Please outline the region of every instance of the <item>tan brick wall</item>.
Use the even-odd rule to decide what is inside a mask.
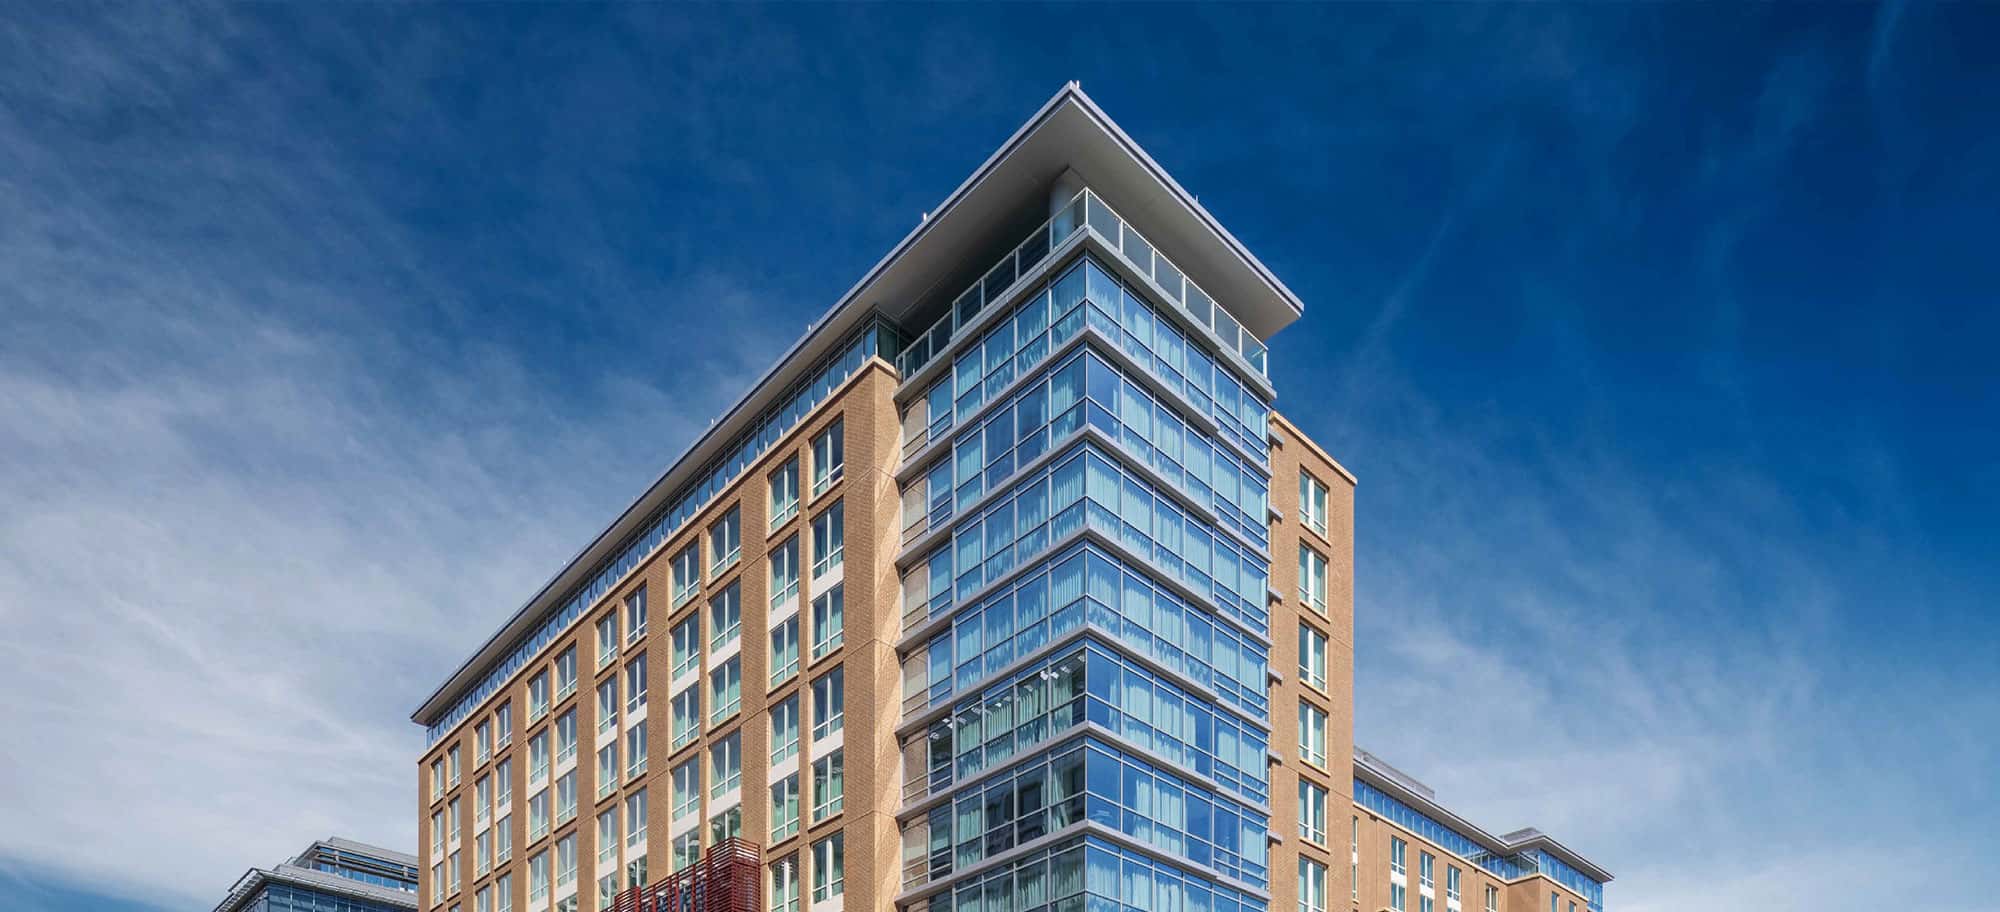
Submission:
[[[1272,585],[1280,597],[1271,604],[1271,667],[1281,680],[1271,688],[1272,748],[1283,758],[1271,768],[1272,830],[1280,839],[1270,849],[1272,909],[1285,912],[1298,908],[1298,859],[1303,856],[1326,866],[1328,908],[1345,908],[1349,894],[1348,809],[1351,805],[1353,694],[1353,478],[1282,416],[1273,413],[1271,505],[1281,517],[1271,523]],[[1302,541],[1329,560],[1325,615],[1300,599],[1298,549]],[[1317,846],[1300,835],[1299,781],[1309,781],[1328,791],[1326,844]],[[1320,768],[1304,761],[1299,743],[1298,708],[1303,701],[1327,713],[1327,764]],[[1309,686],[1300,673],[1301,624],[1327,637],[1327,679],[1324,691]],[[1326,533],[1307,528],[1300,502],[1299,479],[1303,471],[1328,490]]]
[[[898,711],[900,678],[892,644],[901,618],[892,556],[899,524],[892,466],[899,449],[893,372],[880,361],[870,363],[689,524],[459,726],[418,758],[420,909],[473,906],[474,892],[511,872],[514,910],[527,912],[528,860],[571,832],[577,833],[579,909],[596,909],[596,815],[619,807],[621,841],[624,834],[622,799],[647,788],[649,880],[666,876],[671,860],[671,769],[694,758],[702,771],[700,827],[707,844],[709,746],[733,732],[742,732],[742,836],[762,846],[769,837],[769,707],[796,693],[801,695],[801,823],[808,831],[764,850],[766,862],[800,852],[802,900],[809,903],[811,874],[806,845],[844,826],[847,903],[882,901],[893,894],[898,846],[893,816],[899,776],[891,739],[846,736],[844,811],[812,827],[810,699],[806,684],[839,664],[845,677],[845,731],[887,731]],[[708,608],[711,598],[734,581],[740,581],[742,606],[742,707],[716,728],[707,726],[709,632],[705,617],[700,626],[703,734],[693,743],[670,753],[671,633],[674,624]],[[603,802],[596,799],[596,688],[643,651],[648,673],[648,767],[642,777],[623,783]],[[531,844],[527,842],[526,742],[574,706],[578,717],[578,816]],[[844,500],[844,645],[817,660],[812,659],[810,519],[836,500]],[[801,542],[800,673],[776,688],[769,688],[769,553],[795,533]],[[513,760],[512,858],[483,877],[474,878],[473,784],[505,757]],[[461,890],[441,903],[432,903],[430,814],[454,797],[461,799]],[[648,631],[638,644],[622,645],[618,662],[599,671],[594,625],[642,585],[648,589]],[[527,682],[570,646],[577,648],[579,689],[531,726],[526,723]],[[837,420],[844,420],[844,477],[817,498],[811,495],[810,439]],[[706,530],[733,506],[741,507],[742,558],[717,577],[707,573]],[[769,529],[768,475],[794,456],[800,460],[801,513],[778,529]],[[511,700],[515,730],[511,744],[483,764],[475,764],[474,725]],[[691,542],[702,548],[703,583],[698,597],[673,608],[671,560]],[[465,765],[459,787],[432,801],[429,763],[461,743]],[[629,761],[620,742],[620,773]]]

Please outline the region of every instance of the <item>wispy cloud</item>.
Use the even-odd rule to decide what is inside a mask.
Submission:
[[[12,27],[1,117],[0,324],[0,689],[9,694],[0,807],[17,826],[0,827],[0,854],[16,868],[174,907],[210,903],[245,866],[274,863],[313,837],[335,833],[412,848],[415,730],[405,713],[473,643],[467,637],[514,607],[795,335],[792,327],[740,318],[768,308],[725,273],[639,274],[610,258],[566,262],[567,280],[527,291],[589,305],[653,295],[675,316],[620,310],[591,324],[629,340],[632,354],[579,381],[555,384],[532,355],[471,327],[506,316],[466,300],[391,198],[318,139],[277,130],[314,91],[308,67],[259,75],[242,69],[229,18],[166,9],[118,20],[125,30]],[[682,348],[703,383],[664,389],[657,353]],[[237,109],[215,121],[200,110],[219,83]]]
[[[237,873],[331,832],[410,846],[418,732],[404,715],[482,635],[622,505],[832,298],[1063,79],[1077,78],[1311,304],[1308,319],[1275,340],[1280,406],[1359,474],[1358,738],[1494,829],[1539,825],[1619,873],[1611,905],[1622,910],[1894,908],[1917,881],[1957,908],[1992,904],[1975,879],[1996,807],[1990,568],[1981,564],[1993,468],[1986,314],[1932,305],[1984,301],[1992,135],[1944,117],[1978,36],[1947,9],[1230,7],[1179,19],[1079,7],[1058,31],[1016,7],[956,8],[922,23],[905,8],[769,8],[257,7],[185,4],[153,9],[33,6],[0,23],[0,619],[0,817],[39,825],[0,828],[0,874],[33,904],[73,905],[75,883],[168,906],[206,907]]]

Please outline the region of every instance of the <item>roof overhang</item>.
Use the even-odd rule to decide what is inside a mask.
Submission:
[[[1048,216],[1049,191],[1066,169],[1072,171],[1262,341],[1303,315],[1303,303],[1073,82],[1066,85],[993,154],[849,293],[900,320],[908,320],[943,294],[950,296],[964,289],[937,284],[969,265],[983,269],[994,264],[976,259],[994,256],[993,226],[1017,219],[1024,199],[1040,209],[1035,222]]]
[[[411,713],[412,722],[429,726],[471,687],[658,507],[702,470],[777,397],[875,313],[896,321],[913,335],[928,327],[912,324],[977,276],[967,268],[984,269],[1018,237],[995,237],[996,227],[1021,221],[1027,206],[1041,211],[1025,229],[1047,215],[1048,194],[1065,169],[1070,169],[1261,341],[1303,315],[1303,303],[1072,82],[1061,89],[810,327],[720,420],[710,427],[596,538],[565,565],[429,697]]]

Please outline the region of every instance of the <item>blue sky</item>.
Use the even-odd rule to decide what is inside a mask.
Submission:
[[[1357,474],[1357,738],[1496,831],[1539,825],[1619,874],[1608,901],[1619,910],[1898,908],[1917,884],[1942,908],[2000,910],[1983,880],[2000,815],[2000,581],[1991,555],[2000,476],[1996,206],[2000,206],[1999,15],[1974,5],[1143,7],[86,7],[21,9],[0,27],[0,685],[0,882],[24,908],[208,909],[246,866],[275,863],[324,834],[414,846],[413,704],[1064,80],[1075,79],[1309,304],[1272,346],[1279,407]]]

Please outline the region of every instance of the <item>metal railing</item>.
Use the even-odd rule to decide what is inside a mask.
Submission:
[[[949,312],[911,342],[897,358],[897,368],[906,379],[945,350],[961,328],[969,324],[987,305],[996,302],[1018,279],[1079,230],[1093,230],[1139,272],[1164,290],[1173,306],[1195,324],[1209,328],[1224,345],[1260,376],[1268,376],[1267,348],[1224,309],[1093,192],[1085,188],[952,302]]]

